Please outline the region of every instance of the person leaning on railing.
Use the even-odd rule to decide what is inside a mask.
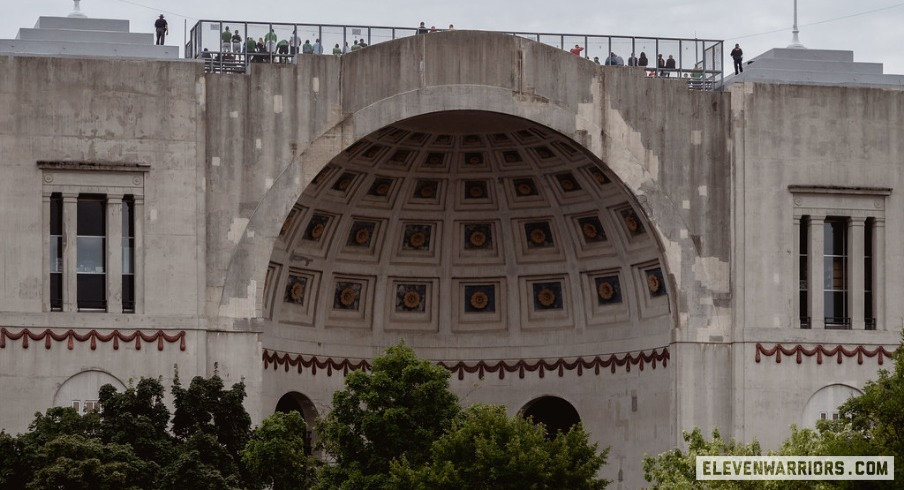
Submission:
[[[229,52],[231,45],[232,34],[230,30],[229,26],[226,26],[224,31],[221,34],[221,51],[225,52]]]

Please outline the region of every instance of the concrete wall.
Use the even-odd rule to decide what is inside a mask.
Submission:
[[[733,218],[735,253],[733,258],[734,330],[735,345],[734,429],[737,436],[746,439],[758,438],[767,447],[774,447],[786,436],[789,424],[803,424],[802,413],[809,398],[822,387],[839,382],[858,388],[874,377],[879,366],[877,358],[843,356],[841,365],[836,358],[825,358],[820,365],[815,357],[804,356],[799,365],[793,357],[784,356],[780,365],[770,356],[756,363],[756,343],[770,349],[778,342],[789,348],[800,345],[809,350],[822,346],[829,349],[841,345],[850,350],[861,345],[871,350],[882,344],[893,350],[899,342],[904,313],[901,303],[893,299],[900,295],[901,282],[895,272],[903,267],[901,251],[893,245],[902,240],[902,196],[899,190],[904,178],[900,164],[904,154],[904,91],[858,88],[778,85],[746,83],[732,86]],[[796,298],[799,289],[795,279],[798,262],[794,220],[796,204],[790,186],[835,186],[875,193],[877,189],[892,189],[889,196],[866,197],[871,213],[884,216],[884,258],[877,258],[876,295],[884,305],[877,313],[877,330],[867,331],[861,326],[852,330],[800,330]]]

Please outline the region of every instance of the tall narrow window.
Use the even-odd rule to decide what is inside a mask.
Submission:
[[[824,225],[824,299],[825,325],[827,329],[845,329],[850,328],[850,321],[847,304],[848,290],[847,265],[848,254],[847,239],[847,228],[848,220],[844,218],[827,218]]]
[[[864,238],[864,323],[867,330],[876,330],[876,320],[873,307],[873,244],[873,233],[875,225],[875,219],[871,218],[866,220]]]
[[[809,217],[805,216],[800,219],[799,242],[798,246],[799,254],[799,316],[801,328],[811,328],[811,323],[809,313],[808,290],[808,272],[809,274],[808,260],[809,226],[810,226]]]
[[[53,193],[50,199],[50,248],[49,252],[50,268],[50,307],[51,311],[62,311],[63,271],[62,223],[63,203],[61,194]]]
[[[87,195],[79,195],[77,206],[77,303],[79,311],[90,310],[106,310],[106,269],[105,265],[106,235],[105,196]]]
[[[122,304],[123,312],[134,313],[135,307],[134,248],[134,198],[131,196],[125,196],[122,202]]]

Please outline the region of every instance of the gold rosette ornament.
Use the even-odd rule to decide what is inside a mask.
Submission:
[[[549,307],[554,305],[556,300],[556,294],[552,289],[548,288],[544,288],[539,291],[537,295],[537,299],[540,304],[545,307]]]
[[[470,298],[470,303],[472,307],[478,310],[482,310],[486,308],[489,302],[489,298],[487,294],[481,291],[477,291],[472,294]]]
[[[469,235],[469,240],[470,244],[476,247],[483,247],[487,240],[486,234],[481,231],[474,231]]]
[[[574,189],[574,183],[572,180],[568,179],[563,179],[561,182],[562,189],[566,191],[570,191]]]
[[[434,191],[433,187],[432,187],[428,185],[422,187],[419,191],[420,197],[425,198],[432,198],[434,195]]]
[[[647,284],[650,291],[654,293],[658,291],[661,286],[659,278],[656,275],[650,274],[647,277]]]
[[[608,282],[601,282],[598,288],[598,294],[600,298],[604,300],[608,300],[612,299],[615,293],[614,287]]]
[[[472,165],[478,165],[482,163],[480,157],[476,155],[473,155],[468,158],[467,164]]]
[[[346,287],[340,292],[339,299],[341,304],[347,307],[353,305],[357,298],[358,294],[354,289],[350,287]]]
[[[582,227],[582,231],[585,237],[592,239],[596,238],[598,235],[598,231],[596,227],[591,223],[585,223]]]
[[[416,249],[420,249],[425,245],[426,241],[426,234],[421,231],[413,233],[409,236],[409,240],[408,242],[411,247]]]
[[[413,290],[406,292],[403,296],[402,302],[405,308],[410,309],[416,309],[421,303],[421,295],[416,291]]]
[[[542,230],[537,228],[530,231],[530,240],[535,244],[539,245],[545,243],[546,239],[546,233]]]
[[[529,184],[525,183],[522,183],[518,185],[516,189],[519,195],[524,196],[531,194],[532,190],[532,188]]]
[[[370,233],[368,229],[362,228],[356,232],[354,240],[356,244],[360,245],[364,245],[368,242],[370,237]]]
[[[291,288],[290,293],[290,298],[295,302],[300,301],[304,294],[305,288],[303,284],[299,283],[294,283]]]
[[[325,226],[321,223],[317,223],[317,224],[313,226],[311,230],[310,235],[313,239],[318,239],[321,237],[325,230]]]
[[[375,190],[376,195],[380,196],[384,196],[388,193],[389,189],[389,185],[384,183],[377,186]]]
[[[480,186],[474,185],[469,188],[468,192],[471,198],[478,198],[483,197],[483,190]]]
[[[337,186],[340,190],[344,191],[349,187],[351,183],[351,179],[344,178],[338,182]]]
[[[595,179],[598,184],[602,185],[606,183],[606,178],[604,174],[600,172],[594,172],[593,175]]]
[[[629,231],[633,232],[637,231],[638,227],[638,224],[636,219],[632,216],[628,216],[624,218],[624,219],[626,226],[627,227]]]

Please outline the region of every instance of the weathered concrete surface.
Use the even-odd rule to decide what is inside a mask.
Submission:
[[[34,411],[44,409],[71,375],[100,370],[123,382],[139,376],[169,376],[175,363],[184,377],[212,373],[215,365],[227,381],[247,380],[249,412],[259,421],[287,391],[302,392],[324,411],[342,376],[262,370],[263,349],[354,359],[375,356],[390,339],[349,329],[309,330],[262,320],[264,280],[281,226],[316,174],[345,148],[377,130],[415,116],[459,110],[492,112],[521,118],[570,138],[619,181],[655,236],[668,283],[669,311],[660,331],[606,341],[605,334],[587,341],[578,335],[539,334],[513,349],[507,335],[418,335],[408,340],[422,355],[436,359],[553,359],[670,347],[670,363],[663,369],[556,375],[454,380],[453,387],[463,400],[505,403],[513,413],[542,394],[561,396],[575,405],[596,441],[615,448],[605,475],[616,480],[621,469],[627,486],[641,486],[640,456],[680,444],[680,431],[696,426],[728,428],[731,435],[775,445],[799,418],[815,392],[834,383],[859,387],[876,372],[876,358],[815,363],[815,358],[755,361],[756,344],[894,346],[904,315],[901,305],[893,301],[901,286],[891,273],[876,278],[881,299],[877,331],[799,330],[796,320],[795,204],[789,186],[843,186],[893,189],[880,203],[884,245],[902,241],[900,191],[904,101],[902,91],[738,84],[728,93],[690,93],[680,80],[648,79],[628,68],[602,67],[564,52],[517,37],[462,31],[401,39],[337,58],[304,56],[300,65],[254,65],[250,76],[205,74],[197,63],[0,56],[0,113],[0,237],[0,324],[14,333],[23,329],[186,332],[186,351],[168,342],[161,351],[147,342],[140,351],[101,343],[94,351],[86,343],[32,342],[28,349],[9,339],[0,351],[0,388],[14,403],[0,405],[0,427],[23,431]],[[49,211],[43,199],[53,188],[52,172],[37,168],[36,161],[148,164],[143,184],[141,276],[143,309],[136,314],[49,312],[47,279]],[[904,257],[893,246],[884,246],[883,270],[900,270]]]

